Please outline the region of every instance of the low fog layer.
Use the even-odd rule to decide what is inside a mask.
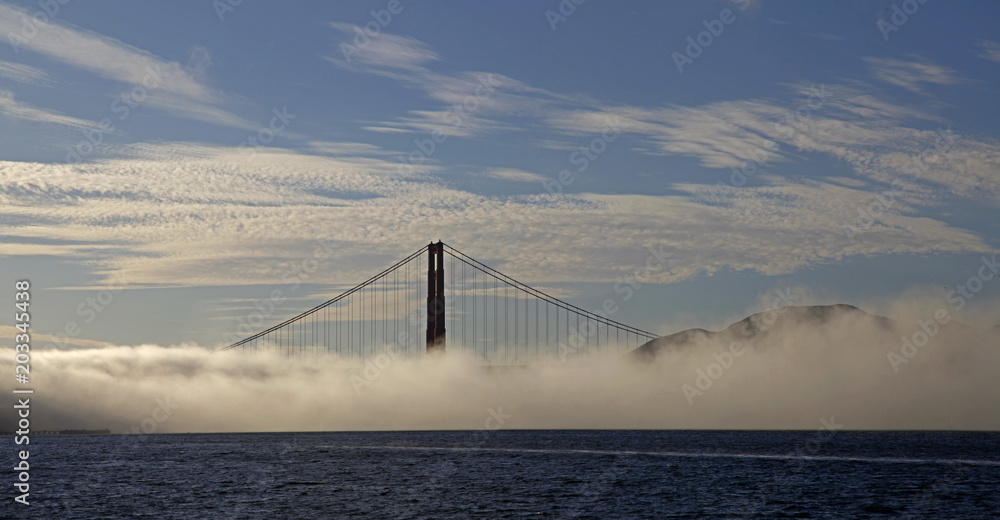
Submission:
[[[540,362],[525,368],[486,371],[473,359],[457,354],[427,359],[380,358],[381,367],[327,357],[299,360],[211,351],[197,346],[164,347],[151,345],[35,352],[32,364],[32,429],[99,428],[153,432],[526,428],[634,428],[817,429],[830,424],[847,429],[1000,429],[1000,377],[1000,342],[997,329],[983,330],[952,322],[942,325],[931,315],[912,321],[889,321],[840,305],[820,313],[791,310],[761,315],[715,334],[694,333],[660,346],[653,355],[574,357]],[[3,356],[0,370],[12,374],[12,356]],[[4,412],[2,430],[15,428],[11,415]]]

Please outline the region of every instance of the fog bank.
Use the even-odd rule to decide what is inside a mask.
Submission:
[[[517,369],[485,370],[473,359],[455,352],[440,358],[421,359],[381,358],[380,366],[330,357],[295,360],[272,355],[242,355],[236,352],[215,352],[193,345],[168,347],[149,345],[33,352],[32,373],[32,429],[93,428],[155,432],[525,428],[814,429],[831,420],[847,429],[930,429],[999,430],[1000,350],[997,331],[971,328],[954,322],[939,327],[923,346],[906,347],[902,338],[921,343],[921,325],[875,319],[864,313],[840,312],[819,321],[779,315],[767,335],[746,335],[734,326],[728,333],[694,337],[681,346],[666,348],[649,360],[613,355],[553,359]],[[0,430],[13,430],[13,416],[5,411]],[[13,356],[3,356],[0,370],[13,372]],[[10,380],[4,385],[8,396],[13,385]]]

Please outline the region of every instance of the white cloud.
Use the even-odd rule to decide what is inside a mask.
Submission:
[[[905,118],[936,120],[925,114],[885,102],[844,85],[806,87],[793,84],[791,96],[781,103],[762,99],[714,102],[699,106],[637,107],[616,107],[597,111],[588,109],[549,111],[546,121],[550,126],[569,134],[596,135],[608,128],[612,121],[619,121],[624,133],[636,135],[646,140],[643,153],[654,155],[679,155],[697,158],[702,166],[713,168],[741,167],[747,159],[770,164],[787,160],[795,150],[823,152],[842,158],[850,149],[887,147],[909,131],[899,123]]]
[[[486,176],[498,179],[516,182],[542,182],[548,179],[545,176],[517,169],[509,168],[492,168],[485,172]]]
[[[412,131],[406,128],[385,126],[364,126],[363,129],[374,132],[385,133],[409,133]]]
[[[386,133],[409,133],[430,134],[436,132],[440,135],[450,137],[471,137],[502,129],[509,130],[514,129],[495,120],[490,120],[480,117],[469,117],[456,124],[455,114],[445,110],[439,111],[413,110],[408,112],[408,116],[401,117],[395,120],[379,122],[377,126],[364,127],[369,130]]]
[[[21,40],[22,49],[39,53],[72,66],[84,69],[103,77],[132,85],[155,84],[155,88],[144,102],[183,117],[188,117],[226,126],[253,128],[257,126],[218,107],[227,101],[226,97],[197,80],[195,75],[203,74],[203,70],[190,71],[178,63],[166,61],[148,52],[114,39],[52,19],[40,27],[34,37]],[[21,18],[32,14],[0,2],[0,34],[21,34]]]
[[[866,57],[862,59],[868,64],[870,72],[876,79],[901,87],[915,93],[924,93],[923,84],[952,85],[968,82],[953,69],[933,63],[925,59],[914,57],[912,61],[907,61],[890,58]]]
[[[488,197],[450,188],[423,172],[401,179],[392,160],[348,156],[326,157],[262,149],[252,160],[233,149],[175,145],[133,147],[125,157],[75,165],[0,162],[0,215],[7,217],[0,234],[48,240],[47,253],[93,263],[120,265],[136,286],[157,284],[206,285],[280,282],[290,263],[312,257],[318,238],[334,245],[312,281],[319,283],[351,284],[370,275],[373,266],[387,264],[438,237],[479,258],[499,259],[499,269],[534,283],[581,280],[612,281],[644,264],[650,245],[676,253],[667,270],[654,274],[653,281],[668,282],[729,268],[777,275],[855,255],[988,251],[979,235],[910,213],[906,200],[852,245],[840,228],[856,215],[856,208],[871,202],[870,192],[841,185],[818,183],[742,189],[720,202],[700,199],[695,185],[674,186],[690,194],[666,196],[611,195]],[[0,245],[0,255],[29,254],[20,247]],[[98,254],[79,245],[98,243],[105,248]],[[521,244],[517,255],[508,254],[511,243]]]
[[[45,110],[26,103],[18,102],[11,92],[0,89],[0,113],[11,118],[35,122],[62,125],[73,128],[84,129],[93,128],[97,124],[52,111]]]
[[[43,71],[34,67],[0,60],[0,76],[18,82],[35,85],[43,85],[49,82],[47,74]]]
[[[418,40],[382,33],[347,61],[337,56],[327,58],[341,67],[382,75],[426,93],[436,106],[366,127],[375,131],[406,131],[472,137],[495,131],[516,131],[533,123],[560,138],[597,135],[615,121],[650,154],[690,156],[709,168],[735,168],[766,146],[768,164],[791,160],[796,152],[818,152],[843,160],[860,177],[851,182],[787,182],[743,188],[720,200],[698,196],[703,185],[672,186],[688,194],[664,196],[586,194],[564,197],[490,197],[451,188],[431,176],[436,168],[425,165],[404,178],[388,151],[360,142],[312,142],[303,154],[266,148],[250,158],[234,149],[177,143],[129,147],[109,160],[75,165],[0,162],[0,213],[31,226],[6,225],[1,232],[17,237],[109,244],[101,261],[122,263],[136,283],[233,284],[281,280],[283,265],[310,254],[317,239],[340,245],[314,281],[325,283],[351,283],[368,276],[372,265],[402,256],[439,237],[478,257],[506,259],[501,268],[531,281],[614,280],[645,261],[645,247],[662,246],[678,253],[670,268],[653,278],[665,283],[730,268],[778,275],[855,255],[988,251],[980,235],[923,216],[918,210],[933,203],[936,192],[926,184],[914,184],[895,208],[852,244],[841,230],[872,200],[871,185],[891,179],[901,159],[919,152],[933,133],[905,127],[904,120],[936,121],[935,117],[864,94],[863,85],[830,87],[817,106],[810,105],[810,87],[790,85],[791,96],[781,101],[762,99],[723,101],[692,107],[605,106],[592,100],[550,93],[498,74],[431,71],[441,58]],[[969,138],[967,148],[955,148],[948,167],[927,175],[921,182],[943,184],[962,197],[991,176],[997,144]],[[886,81],[904,82],[917,73],[920,83],[957,81],[948,69],[917,62],[882,61]],[[177,112],[209,105],[218,99],[188,75],[162,99],[175,101]],[[515,168],[492,168],[484,174],[515,182],[541,182],[542,176]],[[448,122],[449,108],[473,96],[476,108],[457,125]],[[68,246],[46,245],[72,258],[83,258],[82,250]],[[113,42],[138,64],[154,59]],[[805,117],[782,124],[782,118],[810,106]],[[506,249],[511,242],[527,245],[514,257]],[[0,254],[23,254],[22,250],[0,245]],[[104,74],[127,76],[117,68],[104,68]],[[486,80],[490,95],[475,96]]]
[[[980,200],[1000,205],[1000,180],[997,176],[1000,142],[986,138],[949,134],[942,128],[937,131],[920,130],[906,125],[904,121],[919,120],[942,124],[938,117],[881,100],[844,85],[823,86],[826,98],[809,105],[810,88],[793,85],[794,96],[783,106],[764,100],[723,101],[692,107],[672,107],[653,109],[622,107],[600,111],[584,110],[552,112],[546,121],[553,127],[568,133],[597,136],[617,117],[624,132],[645,139],[648,145],[635,150],[648,155],[677,155],[697,158],[702,166],[727,170],[747,166],[759,177],[777,163],[793,161],[797,152],[821,153],[842,161],[861,177],[883,183],[900,182],[905,188],[904,198],[916,208],[934,206],[937,200],[950,196]],[[907,174],[918,163],[922,172],[917,178]]]
[[[382,75],[421,91],[442,104],[438,109],[417,109],[393,120],[376,122],[365,128],[377,132],[409,132],[471,138],[499,132],[517,132],[529,129],[577,138],[597,135],[615,124],[645,142],[631,149],[649,155],[676,155],[696,158],[703,167],[726,169],[743,166],[749,160],[771,165],[796,159],[797,152],[819,152],[847,162],[864,175],[878,175],[866,163],[886,153],[908,152],[920,132],[904,126],[904,120],[941,121],[927,112],[895,104],[869,94],[872,86],[858,82],[827,86],[796,84],[788,85],[790,95],[779,99],[750,99],[712,102],[699,106],[612,106],[581,96],[562,95],[535,88],[511,78],[495,74],[466,72],[442,73],[427,68],[441,58],[420,41],[382,33],[354,56],[359,58],[348,67],[353,70]],[[875,75],[880,79],[918,92],[923,84],[957,84],[966,81],[951,69],[917,58],[910,61],[876,58],[865,58]],[[460,124],[455,124],[455,106],[461,105],[481,84],[485,74],[497,84],[488,97],[474,101],[475,109],[464,115]],[[408,48],[402,55],[414,57],[405,68],[377,54],[398,48]],[[541,139],[542,146],[567,149],[562,140]],[[386,39],[385,47],[377,47],[373,42]],[[352,25],[339,27],[346,35]],[[360,58],[371,50],[373,56]]]
[[[533,141],[533,145],[538,147],[552,150],[567,151],[573,151],[578,149],[580,145],[578,144],[560,140],[539,139]]]
[[[502,119],[507,116],[535,112],[555,102],[566,102],[568,98],[533,88],[519,81],[501,74],[471,71],[445,73],[431,70],[430,66],[442,58],[417,39],[382,32],[363,45],[355,44],[355,34],[362,29],[349,24],[333,23],[332,27],[342,33],[342,40],[335,51],[324,56],[327,61],[349,70],[379,75],[399,82],[404,86],[422,91],[438,105],[430,109],[415,109],[394,120],[373,122],[363,128],[371,131],[387,133],[427,133],[437,132],[449,137],[475,137],[498,131],[515,131],[519,127]]]
[[[1000,62],[1000,43],[987,40],[980,40],[978,43],[982,50],[978,57],[991,61]]]
[[[165,347],[151,345],[32,350],[33,384],[46,390],[46,413],[39,416],[36,426],[106,428],[124,432],[138,424],[158,401],[178,410],[157,426],[156,432],[283,431],[479,429],[494,409],[509,416],[506,428],[601,428],[814,429],[820,426],[817,415],[849,429],[944,429],[996,431],[1000,426],[995,400],[1000,388],[1000,351],[990,333],[949,324],[894,373],[886,352],[898,352],[900,336],[912,334],[912,321],[889,326],[858,313],[839,311],[818,323],[793,310],[776,314],[776,325],[743,350],[704,391],[691,395],[682,386],[696,385],[699,373],[720,362],[734,340],[746,345],[748,339],[739,332],[694,340],[685,348],[666,349],[655,359],[636,364],[623,355],[571,355],[566,362],[548,359],[485,377],[479,360],[454,338],[449,338],[447,357],[396,357],[359,391],[351,382],[366,369],[363,361],[326,355],[294,360],[274,350],[247,355],[188,345]],[[0,371],[14,372],[14,358],[0,357]],[[14,414],[4,414],[0,427],[13,429]],[[10,392],[16,383],[10,378],[0,384],[0,391]],[[995,461],[991,456],[970,454],[962,458]],[[929,456],[921,464],[946,462]]]
[[[339,156],[382,156],[391,154],[393,152],[388,151],[367,143],[349,142],[313,141],[307,143],[307,149],[322,155]]]
[[[112,343],[105,342],[72,337],[68,337],[64,334],[59,336],[45,334],[36,330],[31,333],[31,338],[35,345],[45,345],[54,344],[67,346],[75,348],[95,349],[113,347]],[[22,332],[13,326],[7,325],[0,325],[0,333],[5,337],[12,338],[16,335]],[[51,356],[51,351],[47,351],[46,354]]]
[[[366,35],[361,27],[345,23],[334,22],[329,25],[344,34],[346,40],[337,48],[340,52],[330,58],[347,65],[420,71],[427,62],[440,60],[440,56],[431,50],[422,42],[411,37],[380,33],[373,38]],[[364,39],[358,40],[354,39],[360,34],[364,35]]]
[[[195,99],[206,101],[215,98],[215,94],[194,80],[189,73],[176,63],[166,62],[143,50],[83,29],[73,28],[57,20],[52,20],[47,24],[42,26],[34,37],[24,40],[22,48],[49,56],[72,66],[83,68],[107,78],[113,79],[132,84],[140,84],[150,71],[156,71],[164,76],[163,89]],[[22,15],[31,17],[29,13],[0,2],[0,33],[21,34],[20,20]]]

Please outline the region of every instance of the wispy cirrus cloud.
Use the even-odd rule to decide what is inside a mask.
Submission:
[[[934,190],[918,186],[855,243],[846,243],[840,226],[871,200],[871,190],[893,170],[897,158],[919,152],[928,132],[906,126],[906,121],[938,122],[935,116],[864,93],[864,85],[833,85],[820,106],[790,132],[775,124],[810,97],[807,85],[791,85],[776,99],[736,99],[686,106],[644,106],[604,103],[581,96],[549,92],[497,73],[438,70],[442,57],[416,39],[384,33],[349,58],[333,54],[326,59],[340,67],[390,78],[425,94],[430,103],[393,120],[370,122],[369,130],[398,132],[440,132],[444,135],[475,137],[491,132],[533,130],[554,147],[603,131],[615,120],[647,155],[692,157],[713,170],[739,167],[751,151],[770,144],[768,161],[792,163],[799,152],[821,152],[851,165],[858,177],[847,182],[789,181],[744,188],[722,201],[708,201],[698,195],[699,184],[669,184],[674,195],[491,196],[449,187],[428,166],[403,179],[390,151],[368,143],[311,141],[303,153],[260,148],[252,162],[233,148],[172,143],[131,147],[101,162],[73,165],[7,162],[0,165],[0,201],[32,200],[32,206],[7,204],[0,212],[12,222],[33,222],[31,226],[11,224],[1,231],[13,237],[46,239],[47,252],[62,248],[69,258],[83,258],[69,240],[105,245],[102,260],[127,265],[136,283],[156,284],[168,279],[183,285],[213,285],[280,280],[282,261],[304,254],[320,238],[371,261],[350,263],[332,253],[331,264],[363,267],[330,269],[317,276],[316,282],[343,283],[358,280],[376,259],[391,259],[438,236],[490,258],[505,259],[510,270],[539,281],[613,280],[644,259],[619,254],[661,244],[678,252],[676,266],[655,276],[655,281],[670,282],[727,269],[782,274],[856,255],[982,251],[988,249],[979,235],[915,211],[933,203]],[[143,52],[72,29],[56,27],[101,49],[114,48],[133,63],[124,69],[91,57],[88,68],[123,81],[141,68],[165,62]],[[178,113],[226,101],[185,69],[162,98]],[[941,181],[974,163],[978,182],[987,178],[996,143],[968,138],[970,152],[924,178],[926,182]],[[882,81],[905,83],[924,71],[931,75],[916,84],[960,82],[951,70],[896,60],[875,63],[891,65]],[[541,182],[544,178],[523,168],[486,167],[483,175],[514,182]],[[458,126],[448,120],[449,109],[478,91],[490,90]],[[539,244],[512,259],[503,248],[513,242]],[[970,185],[951,179],[948,190],[969,197]],[[349,39],[354,26],[334,25]],[[69,51],[48,49],[66,60],[73,59]],[[0,253],[24,254],[1,246]]]
[[[365,130],[384,133],[426,133],[437,132],[450,137],[475,137],[502,131],[515,131],[519,127],[507,119],[518,114],[537,112],[554,103],[564,103],[570,99],[528,85],[513,78],[497,73],[469,71],[440,72],[431,68],[442,59],[424,43],[413,38],[383,32],[363,46],[344,47],[351,46],[356,32],[363,29],[350,24],[334,23],[330,26],[342,34],[343,40],[337,50],[322,57],[329,62],[352,71],[380,75],[397,81],[406,87],[422,91],[437,106],[411,110],[406,115],[392,120],[367,122]]]
[[[539,183],[547,180],[547,177],[538,174],[514,168],[490,168],[485,171],[484,175],[491,178],[515,182],[530,182]]]
[[[21,49],[41,54],[70,66],[86,70],[101,77],[133,85],[142,85],[151,82],[150,78],[155,78],[155,89],[144,102],[180,117],[191,118],[223,126],[251,129],[259,126],[221,108],[230,100],[225,94],[209,87],[197,79],[200,70],[190,70],[179,63],[165,60],[141,49],[55,19],[38,28],[35,36],[20,42]],[[0,34],[20,34],[22,18],[32,14],[0,1]]]
[[[75,165],[7,162],[0,164],[0,234],[44,244],[45,252],[0,245],[0,255],[58,254],[67,260],[121,266],[134,286],[157,285],[168,279],[175,285],[235,285],[280,282],[288,262],[311,256],[318,239],[331,246],[324,268],[310,280],[318,283],[345,284],[365,277],[373,264],[381,265],[438,237],[503,265],[496,266],[535,282],[614,281],[644,260],[650,246],[674,252],[670,268],[652,275],[651,282],[667,283],[726,269],[781,274],[858,255],[983,251],[990,249],[977,234],[913,213],[909,200],[899,200],[899,211],[886,215],[854,244],[845,241],[838,216],[849,217],[872,198],[866,186],[815,182],[742,189],[721,202],[700,199],[697,185],[674,185],[676,195],[488,196],[452,188],[429,174],[400,181],[395,163],[385,157],[321,156],[262,149],[251,162],[241,162],[238,149],[173,144],[135,147],[118,158]],[[526,172],[498,170],[501,177],[524,178]],[[526,244],[517,256],[508,254],[509,243]]]
[[[40,69],[22,64],[9,62],[0,60],[0,77],[27,84],[36,85],[43,85],[49,82],[48,75]]]
[[[933,133],[911,127],[913,120],[947,126],[942,118],[921,108],[914,108],[871,94],[872,85],[860,79],[829,86],[798,84],[786,85],[786,94],[778,98],[726,100],[691,106],[651,106],[611,105],[579,95],[553,93],[504,76],[492,75],[497,81],[496,92],[477,102],[477,109],[459,125],[449,124],[449,107],[459,104],[477,87],[476,78],[486,73],[459,72],[443,73],[430,69],[442,58],[422,42],[412,38],[382,33],[351,55],[352,62],[331,57],[327,59],[356,71],[383,75],[425,92],[429,98],[442,104],[439,109],[415,109],[395,119],[368,123],[367,130],[386,133],[439,133],[445,136],[477,137],[490,133],[532,131],[540,136],[537,142],[556,149],[574,149],[565,139],[599,134],[615,121],[629,134],[644,142],[632,150],[647,155],[694,157],[703,166],[716,169],[738,168],[763,153],[767,164],[794,162],[802,152],[820,152],[849,164],[859,175],[882,181],[895,174],[892,157],[917,155]],[[910,59],[863,57],[873,78],[915,93],[924,93],[925,84],[954,85],[970,82],[954,70],[913,55]],[[968,183],[956,182],[955,170],[963,160],[975,163],[974,171],[980,172],[989,166],[971,156],[946,163],[925,177],[926,182],[942,181],[948,191],[968,196]],[[983,149],[993,149],[997,144],[973,139],[964,147],[979,149],[973,155],[981,158]],[[333,25],[347,37],[360,28],[344,24]],[[929,187],[915,187],[915,193],[930,197]],[[990,180],[983,175],[975,175],[976,182]]]
[[[429,49],[427,45],[415,38],[384,33],[377,35],[374,39],[366,36],[367,42],[363,46],[354,44],[352,40],[359,33],[363,34],[364,30],[360,27],[348,23],[332,22],[329,26],[348,37],[341,45],[339,54],[330,55],[327,59],[343,66],[361,67],[379,69],[391,69],[417,71],[425,70],[425,64],[442,59],[437,53]]]
[[[165,61],[146,51],[84,29],[77,28],[56,20],[50,20],[48,24],[44,25],[33,38],[25,40],[22,44],[23,49],[40,53],[69,65],[85,69],[102,77],[139,85],[151,70],[159,72],[164,78],[160,89],[203,101],[216,99],[217,94],[198,82],[178,63]],[[20,17],[32,14],[4,3],[0,3],[0,33],[20,34]]]
[[[868,64],[870,72],[875,79],[900,87],[915,93],[921,94],[925,92],[924,84],[947,85],[954,85],[969,82],[952,68],[934,63],[923,58],[915,57],[909,60],[903,60],[892,58],[866,57],[862,59]]]
[[[87,129],[97,125],[93,122],[87,121],[69,116],[53,111],[43,109],[27,103],[17,101],[12,92],[0,89],[0,113],[10,118],[41,123],[61,125],[79,129]]]
[[[598,111],[590,110],[552,111],[547,115],[546,123],[562,132],[593,136],[608,127],[609,121],[618,120],[626,133],[637,135],[647,142],[643,153],[654,155],[677,155],[697,158],[702,166],[712,168],[737,168],[759,150],[769,150],[768,162],[786,161],[790,152],[797,150],[819,151],[842,156],[844,147],[885,145],[893,136],[889,129],[899,128],[903,118],[934,120],[933,116],[880,100],[855,88],[842,85],[811,87],[796,84],[784,101],[757,99],[712,102],[703,105],[654,107],[621,106]],[[798,117],[795,111],[800,108],[808,111],[808,116]]]
[[[906,187],[906,196],[929,207],[950,196],[981,200],[991,204],[1000,204],[1000,184],[995,157],[1000,156],[1000,141],[974,136],[952,137],[958,141],[941,150],[941,133],[948,122],[933,114],[886,101],[866,93],[859,86],[837,85],[824,86],[824,98],[809,108],[809,96],[815,88],[796,85],[791,88],[793,95],[781,103],[765,99],[715,102],[697,106],[674,106],[658,108],[618,107],[597,111],[590,110],[552,111],[546,120],[549,125],[568,133],[595,135],[607,127],[609,121],[617,119],[626,133],[644,139],[646,146],[635,150],[646,155],[683,156],[696,158],[702,166],[715,169],[741,168],[749,161],[756,161],[755,167],[795,162],[801,152],[821,153],[842,161],[859,176],[880,183],[898,182]],[[927,149],[936,149],[918,180],[905,173]],[[911,127],[913,120],[939,125],[940,132]],[[797,108],[808,108],[808,116],[800,118],[794,115]]]
[[[979,57],[991,61],[1000,62],[1000,43],[987,40],[979,40],[978,45],[981,49]]]

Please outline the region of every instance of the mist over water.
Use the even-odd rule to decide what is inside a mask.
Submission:
[[[537,362],[523,368],[485,370],[452,343],[445,357],[410,359],[383,357],[378,365],[326,356],[292,360],[277,355],[216,352],[194,345],[167,347],[152,345],[34,352],[32,376],[32,429],[108,428],[115,432],[309,431],[346,430],[637,428],[692,429],[818,429],[832,424],[837,429],[918,429],[1000,430],[1000,415],[994,400],[1000,393],[1000,350],[996,332],[953,323],[941,327],[926,344],[902,355],[902,339],[921,329],[898,322],[889,327],[862,313],[841,313],[820,322],[784,317],[758,341],[740,334],[721,334],[692,341],[647,360],[617,355],[574,356]],[[4,414],[3,430],[14,430],[10,414]],[[11,359],[2,359],[3,370],[13,372]],[[893,366],[890,352],[906,360]]]

